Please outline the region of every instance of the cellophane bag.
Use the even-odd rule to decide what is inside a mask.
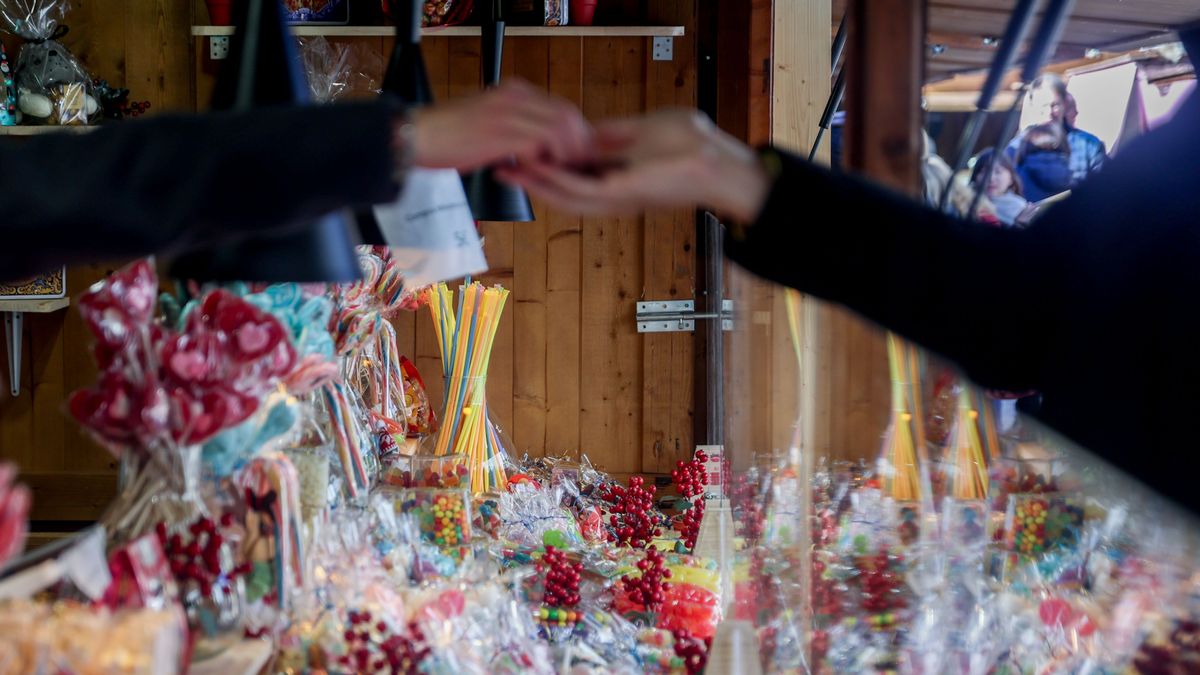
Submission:
[[[322,36],[298,38],[299,51],[313,100],[319,103],[327,103],[378,92],[380,75],[385,65],[377,49],[371,49],[365,44],[332,43]]]
[[[18,94],[18,108],[22,114],[22,123],[45,125],[84,125],[89,123],[89,118],[100,113],[100,106],[93,96],[91,78],[82,64],[59,40],[68,30],[61,23],[70,6],[63,0],[3,0],[0,4],[0,16],[7,32],[26,40],[18,55],[13,78]]]

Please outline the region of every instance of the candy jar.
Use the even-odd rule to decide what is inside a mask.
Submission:
[[[465,484],[469,479],[469,467],[467,457],[462,454],[432,455],[426,454],[418,454],[411,457],[413,487],[442,487],[455,488]]]
[[[395,512],[415,515],[422,538],[446,552],[453,553],[468,545],[472,535],[472,515],[470,495],[466,488],[414,487],[395,492]]]
[[[299,447],[288,449],[286,454],[296,469],[300,485],[299,495],[303,521],[309,522],[320,515],[330,504],[330,465],[334,458],[332,447],[327,446]]]

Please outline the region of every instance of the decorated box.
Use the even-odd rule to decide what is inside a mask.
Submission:
[[[64,267],[45,274],[8,281],[0,281],[0,299],[10,300],[21,299],[45,299],[62,298],[66,296],[66,268]]]

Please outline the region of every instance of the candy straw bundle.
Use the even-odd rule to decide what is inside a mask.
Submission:
[[[899,501],[913,501],[922,498],[920,466],[919,460],[924,459],[924,436],[921,422],[920,399],[916,383],[920,381],[917,372],[917,358],[915,348],[901,341],[896,335],[888,333],[887,339],[892,391],[893,413],[883,445],[882,459],[886,469],[883,473],[883,488],[888,495]]]
[[[444,282],[425,290],[441,351],[445,383],[444,417],[435,448],[436,455],[463,454],[469,459],[472,490],[477,493],[506,488],[507,482],[504,467],[504,450],[497,431],[488,418],[485,394],[487,373],[493,343],[509,291],[497,286],[486,288],[478,283],[469,283],[461,289],[462,297],[455,308],[453,294]]]
[[[979,428],[980,422],[979,411],[975,410],[972,404],[972,396],[965,387],[959,397],[958,413],[951,448],[953,470],[949,495],[958,500],[972,500],[985,499],[987,495],[988,477],[983,442]]]

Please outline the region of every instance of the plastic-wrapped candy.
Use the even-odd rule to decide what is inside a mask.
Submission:
[[[0,463],[0,569],[4,568],[8,560],[20,553],[24,546],[28,525],[28,514],[31,502],[31,494],[28,487],[14,482],[16,469],[12,464]]]
[[[545,542],[563,549],[581,545],[583,540],[575,519],[570,512],[560,506],[562,492],[558,489],[539,488],[528,484],[511,485],[508,491],[501,493],[498,499],[498,507],[501,524],[498,534],[501,539],[519,545],[541,547]]]
[[[58,41],[68,30],[60,23],[69,8],[67,0],[5,0],[0,6],[0,14],[9,32],[26,40],[18,55],[14,75],[19,110],[24,124],[84,125],[101,112],[100,105],[92,94],[92,79],[78,59]]]
[[[0,674],[53,672],[90,673],[105,673],[109,675],[146,675],[177,672],[187,646],[187,635],[182,629],[177,607],[127,609],[116,611],[69,602],[54,603],[8,600],[0,604]]]

